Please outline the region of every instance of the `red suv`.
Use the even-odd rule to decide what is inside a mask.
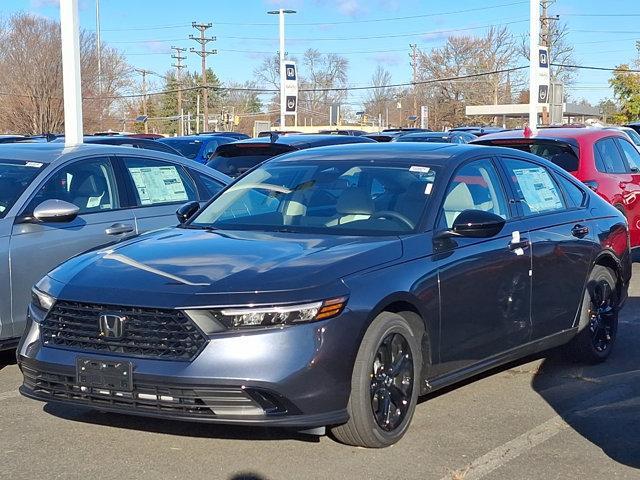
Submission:
[[[542,128],[534,135],[526,136],[523,130],[507,131],[484,136],[471,143],[476,144],[510,147],[529,152],[545,158],[566,170],[591,188],[607,201],[624,213],[629,223],[631,246],[640,248],[640,152],[622,131],[592,128]]]

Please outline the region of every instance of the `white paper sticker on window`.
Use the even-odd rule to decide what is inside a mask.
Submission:
[[[533,167],[531,168],[515,169],[513,170],[523,196],[529,208],[533,213],[537,213],[562,209],[563,205],[559,194],[553,181],[545,170],[540,167]]]
[[[415,166],[415,165],[410,167],[409,171],[412,172],[428,173],[430,171],[430,167],[422,166]]]
[[[26,162],[25,165],[27,167],[38,168],[42,167],[43,164],[38,162]]]
[[[186,189],[177,169],[175,166],[152,166],[150,167],[130,167],[129,169],[138,193],[142,205],[146,205],[184,201],[188,200]]]
[[[433,183],[427,183],[425,189],[425,194],[428,195],[431,193],[433,187]]]

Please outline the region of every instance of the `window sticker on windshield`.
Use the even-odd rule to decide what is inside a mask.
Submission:
[[[176,167],[174,166],[155,166],[153,167],[130,167],[129,169],[140,198],[141,204],[145,205],[183,201],[189,200],[182,180]]]
[[[430,171],[430,167],[422,166],[415,166],[415,165],[410,167],[409,171],[412,172],[428,173]]]
[[[516,177],[523,196],[530,210],[535,213],[550,210],[554,210],[562,208],[562,204],[560,197],[552,180],[543,168],[537,167],[532,168],[514,169],[513,171]]]
[[[25,166],[34,168],[38,168],[42,167],[43,164],[38,162],[27,162],[26,161]]]
[[[427,183],[425,187],[425,195],[429,195],[431,192],[433,187],[433,183]]]

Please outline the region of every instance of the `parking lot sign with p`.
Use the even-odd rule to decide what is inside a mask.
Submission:
[[[285,96],[284,100],[285,104],[284,113],[290,115],[295,115],[297,111],[298,84],[297,75],[297,68],[295,62],[291,61],[285,61],[283,65],[285,73],[285,83],[284,88]]]

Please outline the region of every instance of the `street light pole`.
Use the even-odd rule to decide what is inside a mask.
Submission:
[[[536,133],[538,120],[538,92],[539,88],[538,67],[538,46],[540,30],[540,4],[539,0],[530,0],[530,51],[529,55],[530,59],[529,80],[529,127],[532,133]]]
[[[81,89],[80,57],[79,34],[78,0],[60,0],[60,9],[61,39],[62,54],[64,110],[65,132],[65,146],[71,146],[82,144],[83,138],[82,96]]]
[[[285,14],[292,14],[297,12],[295,10],[283,9],[266,12],[269,14],[275,14],[279,15],[279,60],[280,82],[280,129],[283,130],[286,125],[286,106],[285,83],[285,71],[284,67],[285,55],[285,22],[284,18]]]

